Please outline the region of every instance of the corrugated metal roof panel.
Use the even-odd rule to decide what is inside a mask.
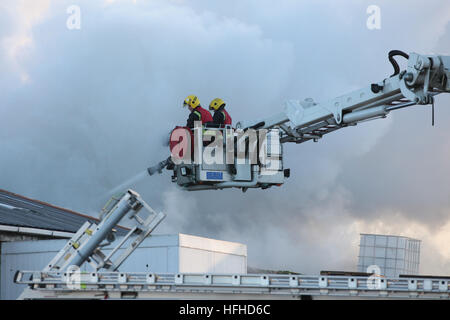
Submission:
[[[0,224],[43,229],[67,232],[76,232],[82,225],[86,221],[94,222],[98,223],[99,219],[73,211],[59,207],[40,201],[32,199],[0,189]],[[121,236],[126,234],[127,228],[118,227],[116,235]]]

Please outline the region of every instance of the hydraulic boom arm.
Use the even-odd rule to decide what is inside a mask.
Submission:
[[[389,59],[394,67],[394,74],[382,81],[322,103],[317,103],[310,99],[302,101],[290,100],[285,103],[283,112],[262,120],[238,122],[237,128],[249,128],[268,129],[278,126],[282,131],[281,142],[290,142],[301,143],[312,139],[316,141],[325,134],[350,125],[355,125],[359,122],[379,118],[385,118],[391,111],[415,105],[432,105],[434,125],[434,96],[443,92],[450,92],[450,56],[424,55],[413,53],[409,55],[403,52],[395,50],[389,53]],[[400,55],[408,59],[407,69],[401,72],[393,56]]]

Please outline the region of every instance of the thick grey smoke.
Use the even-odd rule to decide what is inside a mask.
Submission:
[[[175,125],[184,123],[188,113],[180,105],[187,94],[197,94],[204,105],[217,96],[226,100],[234,121],[263,117],[278,112],[284,100],[312,97],[318,102],[386,78],[392,71],[386,56],[390,49],[421,52],[448,52],[450,8],[446,1],[379,1],[382,16],[382,30],[368,30],[366,9],[372,1],[322,2],[269,1],[225,2],[195,1],[11,1],[0,4],[0,82],[2,89],[0,96],[0,187],[15,192],[95,215],[105,200],[105,193],[169,154],[161,142]],[[402,234],[423,239],[426,260],[421,271],[450,273],[450,253],[438,245],[448,234],[449,208],[448,124],[450,120],[449,97],[438,98],[436,128],[430,129],[430,109],[420,108],[400,111],[386,120],[370,122],[332,134],[317,144],[286,146],[286,166],[291,168],[292,178],[282,187],[263,191],[251,190],[244,194],[237,190],[184,192],[171,185],[169,173],[145,179],[133,186],[152,206],[169,214],[159,232],[181,232],[246,243],[249,250],[249,266],[316,272],[320,269],[355,269],[359,232],[372,232]],[[76,3],[81,9],[81,30],[66,29],[67,7]]]

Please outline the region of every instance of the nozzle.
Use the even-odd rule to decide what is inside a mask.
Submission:
[[[152,176],[154,174],[158,172],[158,173],[162,173],[162,169],[164,168],[163,162],[161,162],[156,165],[148,168],[147,170],[150,176]]]
[[[154,175],[155,173],[159,173],[161,174],[163,169],[168,166],[169,163],[170,165],[170,156],[169,158],[160,162],[154,166],[148,168],[147,170],[150,176]]]

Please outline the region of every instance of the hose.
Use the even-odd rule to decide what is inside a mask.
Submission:
[[[400,73],[400,68],[397,62],[394,58],[394,56],[401,56],[407,59],[409,59],[409,55],[406,53],[402,51],[398,50],[391,50],[388,54],[389,61],[390,61],[394,69],[394,74],[393,74],[389,77],[392,77]]]

